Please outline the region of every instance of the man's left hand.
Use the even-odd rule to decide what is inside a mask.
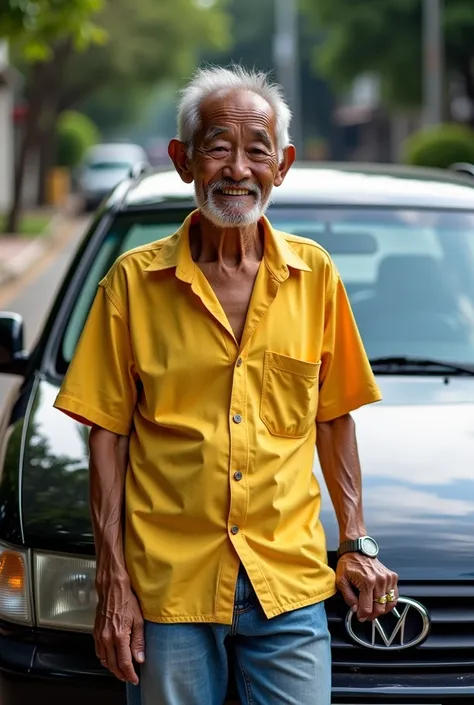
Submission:
[[[357,615],[359,621],[373,620],[392,610],[396,606],[398,597],[398,575],[388,569],[377,559],[373,559],[357,553],[347,553],[340,557],[337,565],[336,578],[337,586],[346,602]],[[387,597],[387,601],[383,605],[375,600]],[[389,599],[391,591],[394,591],[394,600]]]

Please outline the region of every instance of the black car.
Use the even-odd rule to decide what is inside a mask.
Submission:
[[[275,194],[268,216],[279,229],[315,239],[331,253],[343,279],[385,401],[355,412],[364,478],[365,518],[370,531],[380,543],[382,561],[400,575],[400,602],[396,610],[375,623],[358,623],[339,596],[327,602],[333,649],[333,703],[430,705],[474,704],[474,181],[454,173],[391,168],[327,165],[295,167]],[[73,261],[38,342],[29,355],[23,349],[23,323],[13,312],[0,315],[0,372],[21,374],[23,379],[4,412],[0,427],[0,705],[24,705],[32,703],[124,703],[124,686],[102,668],[95,655],[91,632],[96,601],[94,585],[94,549],[88,505],[88,430],[51,407],[72,356],[100,280],[121,252],[173,233],[193,207],[192,190],[172,171],[140,176],[122,183],[100,208]],[[331,504],[324,492],[323,513],[331,563],[339,536]]]

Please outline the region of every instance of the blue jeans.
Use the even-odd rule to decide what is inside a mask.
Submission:
[[[286,613],[270,619],[265,617],[246,573],[241,568],[237,582],[232,625],[193,623],[163,624],[145,622],[145,663],[140,667],[139,686],[127,685],[128,705],[224,705],[228,679],[228,663],[225,641],[232,642],[236,685],[242,705],[330,705],[331,677],[330,641],[324,604],[320,603]]]

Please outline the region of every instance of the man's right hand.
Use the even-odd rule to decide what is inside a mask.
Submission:
[[[143,663],[145,659],[144,621],[138,601],[131,588],[120,583],[116,582],[105,590],[101,590],[95,618],[94,634],[96,653],[102,664],[107,668],[120,680],[130,682],[137,685],[139,680],[133,664],[133,659],[138,663]]]

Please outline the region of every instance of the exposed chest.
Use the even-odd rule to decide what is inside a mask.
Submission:
[[[234,269],[218,267],[213,263],[199,263],[199,267],[208,281],[225,314],[238,342],[241,340],[252,295],[260,264],[259,262],[250,262],[244,268]]]

